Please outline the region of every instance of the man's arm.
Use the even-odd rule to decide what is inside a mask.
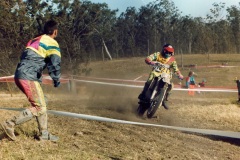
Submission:
[[[51,54],[48,58],[48,61],[47,66],[48,72],[50,76],[53,80],[54,84],[54,87],[58,87],[60,83],[61,69],[61,57],[55,54]]]

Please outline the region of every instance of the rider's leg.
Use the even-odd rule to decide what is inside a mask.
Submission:
[[[149,81],[147,81],[144,86],[144,87],[142,91],[138,97],[138,99],[143,100],[145,99],[147,90],[148,90],[150,83],[147,82]]]
[[[171,91],[173,87],[173,83],[170,84],[169,83],[166,91],[166,93],[165,98],[162,103],[162,105],[165,109],[169,109],[169,106],[167,102],[165,101],[168,101],[169,97],[171,93]]]
[[[147,81],[146,80],[144,87],[142,91],[138,97],[138,99],[143,100],[146,98],[146,93],[154,77],[152,73],[151,72]]]

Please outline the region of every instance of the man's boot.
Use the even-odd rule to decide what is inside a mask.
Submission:
[[[38,126],[40,134],[39,139],[41,140],[45,140],[56,141],[60,138],[56,136],[49,133],[48,130],[47,126],[48,120],[47,113],[46,113],[44,114],[43,114],[39,116],[36,117],[38,124]]]
[[[15,116],[11,119],[5,121],[1,123],[1,126],[4,130],[8,137],[12,140],[16,140],[16,137],[14,133],[14,126],[17,125],[18,125],[27,121],[31,120],[33,117],[33,115],[29,109],[25,109],[27,110],[21,111],[21,113],[17,116]]]

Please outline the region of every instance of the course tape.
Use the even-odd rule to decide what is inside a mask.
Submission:
[[[139,88],[143,88],[143,86],[136,85],[124,84],[115,83],[103,82],[97,81],[85,80],[73,79],[74,81],[79,82],[90,83],[97,84],[108,85],[117,86],[124,87]],[[207,88],[190,89],[178,88],[173,88],[173,90],[182,91],[195,91],[210,92],[239,92],[235,89],[217,89],[211,88],[205,89]]]
[[[54,115],[63,116],[74,118],[79,118],[89,120],[100,121],[105,122],[109,122],[125,124],[137,125],[146,126],[158,127],[176,130],[184,132],[194,133],[213,136],[218,136],[232,138],[240,139],[240,132],[224,131],[216,130],[204,129],[188,128],[171,126],[154,124],[137,122],[122,120],[107,118],[98,116],[94,116],[82,114],[73,113],[69,112],[59,111],[52,110],[48,110],[48,114],[49,113]],[[23,108],[0,108],[0,110],[8,110],[21,111],[25,109]]]
[[[77,79],[73,78],[73,79],[68,78],[69,76],[62,76],[61,80],[60,78],[61,83],[67,83],[71,80],[80,82],[91,83],[106,85],[118,86],[125,87],[139,88],[143,88],[143,85],[140,85],[146,81],[138,81],[137,79],[141,77],[141,76],[136,78],[135,80],[114,79],[104,78],[102,78],[88,77],[69,75],[71,76],[69,77],[83,78],[81,79]],[[237,89],[223,88],[215,88],[209,87],[211,88],[202,87],[194,89],[190,89],[182,88],[178,86],[176,86],[172,89],[174,90],[183,91],[193,91],[212,92],[238,92]],[[11,76],[0,77],[0,82],[14,82],[14,80],[13,75]],[[46,75],[43,75],[43,79],[42,83],[45,84],[52,84],[52,80],[50,76]],[[132,83],[130,84],[125,84],[127,83]],[[103,82],[103,81],[107,81],[108,82]],[[64,77],[65,77],[67,78],[63,78]],[[97,80],[99,81],[96,81]]]

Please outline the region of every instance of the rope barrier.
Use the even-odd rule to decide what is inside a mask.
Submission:
[[[124,124],[137,125],[145,126],[158,127],[176,130],[184,132],[194,133],[213,136],[218,136],[232,138],[240,139],[240,132],[224,131],[218,130],[202,129],[190,128],[171,126],[163,125],[147,123],[136,122],[123,120],[108,118],[104,117],[87,115],[83,114],[79,114],[70,112],[60,111],[52,110],[48,110],[48,113],[59,116],[62,116],[74,118],[78,118],[88,120],[99,121],[104,122],[108,122]],[[6,110],[21,111],[25,109],[23,108],[0,108],[0,110]]]
[[[145,81],[130,80],[120,79],[99,78],[90,77],[76,76],[72,75],[72,77],[77,77],[82,79],[74,79],[76,78],[71,79],[67,78],[62,78],[67,76],[64,76],[60,79],[61,83],[67,83],[72,80],[72,81],[79,82],[90,83],[106,85],[118,86],[123,87],[142,88]],[[212,92],[238,92],[238,90],[237,89],[223,88],[216,88],[210,87],[212,88],[203,87],[205,88],[199,87],[201,88],[194,89],[180,88],[182,87],[176,85],[173,89],[173,90],[182,91],[193,91]],[[46,75],[44,75],[43,79],[43,83],[46,84],[52,84],[52,80],[50,76]],[[5,77],[0,77],[0,82],[6,82],[6,80],[13,82],[13,76],[7,76]],[[127,84],[127,83],[131,83],[132,84]],[[139,78],[138,76],[137,80]]]
[[[79,82],[90,83],[97,84],[108,85],[115,86],[126,87],[139,88],[143,88],[143,86],[137,85],[123,84],[115,83],[105,82],[95,81],[87,80],[71,79],[74,81]],[[173,88],[173,90],[182,91],[190,91],[188,90],[195,91],[211,92],[238,92],[237,89],[223,89],[207,88],[201,88],[193,89],[177,88]],[[66,80],[65,78],[64,80]]]

